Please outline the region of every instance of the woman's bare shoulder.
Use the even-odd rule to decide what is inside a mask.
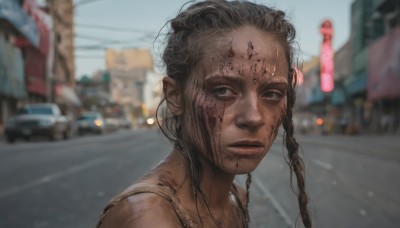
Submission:
[[[119,227],[123,228],[138,227],[179,227],[181,226],[172,206],[170,202],[158,195],[153,193],[139,193],[131,196],[121,201],[112,207],[103,218],[100,228],[112,228]]]

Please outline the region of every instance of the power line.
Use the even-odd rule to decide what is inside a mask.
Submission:
[[[83,39],[95,41],[102,42],[98,44],[103,44],[101,45],[109,44],[122,44],[131,43],[135,41],[137,39],[135,38],[127,40],[116,40],[101,38],[93,36],[83,35],[78,34],[74,34],[74,37],[79,39]]]
[[[75,46],[75,50],[78,50],[93,51],[105,50],[109,47],[98,45],[78,45],[80,46]]]
[[[74,8],[76,8],[86,4],[91,3],[98,1],[102,1],[100,0],[82,0],[78,2],[73,5]]]
[[[103,38],[100,38],[95,36],[76,34],[74,34],[74,37],[78,39],[85,39],[90,40],[96,42],[93,44],[87,44],[77,45],[75,46],[75,50],[86,51],[100,51],[117,46],[122,47],[131,47],[132,45],[136,46],[142,43],[149,39],[145,36],[126,40],[115,40]]]
[[[75,58],[80,58],[80,59],[84,58],[85,59],[105,59],[105,56],[95,55],[75,55]]]
[[[124,28],[118,27],[114,27],[99,25],[81,24],[75,24],[76,27],[78,27],[92,29],[103,30],[119,32],[124,32],[139,33],[143,33],[147,35],[148,36],[153,36],[154,38],[155,33],[152,31],[140,29]]]

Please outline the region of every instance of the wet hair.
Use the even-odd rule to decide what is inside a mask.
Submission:
[[[244,26],[251,26],[274,35],[284,48],[289,70],[288,77],[287,105],[285,114],[282,118],[282,124],[285,131],[284,136],[284,143],[287,149],[287,159],[290,169],[291,184],[292,188],[297,195],[301,218],[305,227],[312,227],[312,222],[307,208],[308,198],[305,190],[304,169],[304,164],[298,152],[299,146],[294,137],[294,130],[292,118],[292,110],[295,102],[296,72],[293,68],[294,62],[295,28],[285,17],[285,13],[266,6],[244,1],[211,0],[194,3],[185,10],[180,12],[177,17],[169,21],[171,28],[167,35],[167,43],[162,57],[166,68],[166,74],[175,80],[179,88],[183,91],[187,86],[189,78],[200,64],[204,55],[203,51],[207,41],[218,35],[224,34]],[[165,98],[160,103],[157,110],[157,117],[160,128],[167,138],[173,142],[176,148],[181,151],[188,163],[190,179],[193,183],[195,197],[202,194],[200,187],[200,172],[201,168],[198,154],[190,143],[185,141],[182,131],[183,118],[179,116],[173,116],[163,105]],[[292,177],[293,172],[297,180],[297,193],[294,189]],[[246,187],[248,195],[251,178],[249,174]],[[163,117],[161,121],[158,117]]]

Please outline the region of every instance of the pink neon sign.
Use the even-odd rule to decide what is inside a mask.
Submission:
[[[332,45],[333,29],[332,24],[330,20],[325,20],[322,24],[320,29],[320,33],[321,33],[323,37],[323,41],[321,49],[320,60],[320,87],[323,92],[331,92],[334,88],[334,67],[333,54]]]

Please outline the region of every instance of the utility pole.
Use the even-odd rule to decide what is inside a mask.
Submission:
[[[75,87],[75,76],[74,53],[74,41],[73,37],[74,31],[73,26],[74,22],[73,19],[74,13],[73,0],[47,0],[47,5],[48,5],[50,14],[52,18],[53,24],[53,38],[54,42],[53,49],[54,57],[53,62],[51,84],[52,86],[63,85],[73,88]]]
[[[51,95],[50,100],[58,105],[63,113],[71,120],[76,116],[74,105],[81,104],[74,90],[75,86],[74,46],[74,20],[73,22],[74,14],[73,0],[46,0],[48,5],[50,14],[52,18],[53,26],[52,36],[53,38],[53,61],[51,73],[51,77],[49,80]]]

